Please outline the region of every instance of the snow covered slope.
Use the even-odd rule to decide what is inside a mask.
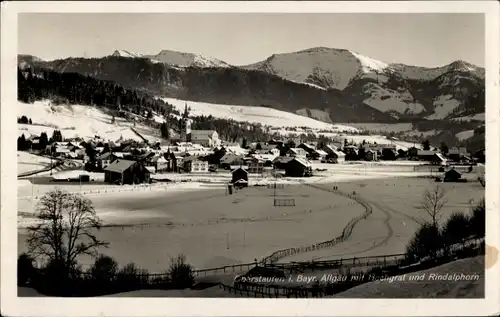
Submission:
[[[199,116],[204,115],[206,116],[211,115],[218,118],[232,119],[236,121],[245,122],[243,121],[258,123],[273,127],[309,127],[318,130],[325,130],[341,132],[346,131],[355,132],[360,131],[356,128],[343,125],[332,124],[315,120],[311,118],[288,112],[281,111],[265,107],[223,105],[199,102],[186,101],[172,98],[163,98],[164,101],[172,105],[182,113],[186,104],[191,108],[190,114]]]
[[[130,52],[125,50],[115,50],[115,51],[112,55],[112,56],[116,56],[132,58],[144,58],[145,56],[139,53]]]
[[[345,49],[335,49],[323,47],[318,47],[291,53],[274,54],[264,61],[243,67],[245,68],[266,71],[292,81],[313,84],[326,88],[335,88],[341,90],[347,87],[353,78],[376,78],[383,81],[386,79],[385,73],[391,71],[389,65],[385,63]]]
[[[442,67],[430,68],[416,66],[412,66],[401,64],[393,64],[390,66],[405,78],[417,80],[430,80],[434,78],[438,77],[448,72],[453,71],[470,72],[480,78],[484,78],[485,74],[484,68],[480,68],[464,61],[458,60]]]
[[[203,68],[212,67],[231,67],[226,63],[218,59],[197,54],[180,52],[169,50],[163,50],[156,55],[149,55],[145,57],[147,57],[165,63],[180,66],[186,66],[184,67],[194,66]]]
[[[223,61],[219,60],[215,58],[204,56],[199,54],[180,52],[169,50],[163,50],[155,55],[146,55],[138,53],[131,52],[124,50],[116,50],[111,56],[117,56],[131,58],[147,58],[156,63],[157,62],[184,67],[191,67],[191,66],[203,68],[214,67],[232,67]]]
[[[41,132],[46,132],[49,138],[55,129],[60,130],[63,137],[68,138],[80,137],[83,138],[92,138],[96,135],[106,140],[117,141],[131,139],[139,142],[143,141],[132,129],[133,123],[117,117],[115,119],[115,123],[112,123],[112,116],[103,112],[100,108],[80,105],[53,105],[48,101],[38,101],[32,104],[18,102],[17,109],[18,116],[25,116],[32,119],[33,124],[18,124],[18,136],[24,134],[26,138],[32,135],[39,136]],[[152,141],[159,139],[158,132],[151,128],[136,124],[135,129],[145,138]]]

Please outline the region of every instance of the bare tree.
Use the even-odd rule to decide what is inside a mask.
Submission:
[[[434,227],[438,228],[438,223],[441,217],[442,208],[446,205],[448,201],[445,196],[446,196],[446,191],[441,186],[437,185],[431,189],[428,189],[424,192],[422,201],[420,204],[419,209],[423,210],[430,218],[431,223]]]
[[[96,213],[90,200],[78,194],[73,194],[57,189],[45,194],[40,200],[37,206],[38,216],[43,222],[28,228],[28,242],[30,254],[36,257],[43,256],[63,264],[69,268],[76,262],[76,258],[80,255],[84,255],[97,256],[97,251],[99,247],[107,247],[108,243],[98,239],[95,234],[95,229],[99,230],[101,226],[101,222]]]

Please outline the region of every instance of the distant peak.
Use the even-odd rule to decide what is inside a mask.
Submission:
[[[299,51],[300,52],[305,52],[309,53],[320,52],[330,51],[335,52],[344,52],[349,51],[345,49],[333,48],[320,46],[318,47],[314,47],[307,49]]]
[[[465,61],[461,60],[456,60],[448,65],[448,69],[453,70],[474,71],[476,68],[477,67]]]

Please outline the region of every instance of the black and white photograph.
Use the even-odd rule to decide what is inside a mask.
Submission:
[[[414,12],[383,1],[351,3],[360,12],[336,12],[334,3],[324,10],[286,10],[286,3],[270,2],[275,7],[243,11],[248,7],[236,1],[228,12],[211,9],[208,1],[198,13],[195,4],[179,4],[181,9],[157,11],[143,4],[149,12],[134,12],[134,4],[110,3],[107,11],[75,9],[67,12],[45,9],[15,13],[17,26],[11,35],[17,64],[2,73],[2,82],[8,72],[11,98],[2,102],[2,148],[2,174],[8,170],[8,181],[2,177],[2,199],[9,199],[9,209],[2,204],[2,221],[8,217],[12,235],[9,265],[17,275],[12,296],[23,300],[32,298],[97,300],[115,298],[253,299],[251,307],[266,299],[284,299],[283,306],[303,298],[321,305],[321,299],[481,299],[493,307],[486,280],[496,263],[498,239],[486,240],[486,233],[497,235],[498,221],[498,170],[485,161],[498,163],[498,99],[490,95],[491,81],[498,80],[498,46],[498,39],[487,39],[488,23],[498,26],[486,9],[499,9],[482,1],[474,8],[468,1],[452,10],[454,1],[433,12],[420,5]],[[187,307],[201,316],[204,307]],[[5,238],[2,234],[2,268]],[[378,5],[377,12],[366,11]]]

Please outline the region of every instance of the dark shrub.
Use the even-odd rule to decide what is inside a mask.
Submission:
[[[72,286],[80,277],[80,271],[75,262],[69,265],[63,260],[51,259],[47,263],[42,269],[42,275],[39,281],[41,286],[48,295],[49,294],[60,296],[72,296],[72,293],[77,291]]]
[[[409,243],[406,247],[406,259],[409,263],[413,263],[417,262],[422,259],[428,257],[435,258],[439,249],[442,245],[440,237],[440,233],[438,228],[430,223],[424,223],[415,234]]]
[[[104,255],[100,255],[95,261],[93,265],[89,271],[91,279],[97,283],[102,284],[108,284],[112,282],[115,278],[117,274],[118,270],[118,265],[116,261],[112,258],[108,256]]]
[[[17,265],[18,272],[17,270],[18,285],[21,286],[25,285],[33,281],[36,271],[36,270],[34,266],[34,259],[26,253],[22,253],[18,258]]]
[[[184,255],[180,254],[176,258],[172,259],[168,272],[170,277],[171,284],[174,289],[180,289],[189,288],[194,285],[195,278],[194,280],[193,267],[186,263],[186,259]]]
[[[123,291],[135,289],[139,289],[147,284],[147,276],[148,272],[146,270],[142,270],[136,267],[135,263],[129,263],[119,270],[116,276],[116,280],[117,286],[120,291]]]
[[[485,235],[485,221],[486,223],[485,214],[485,201],[483,198],[474,208],[471,213],[469,217],[471,234],[472,234],[478,237],[484,237]]]
[[[469,218],[465,214],[458,212],[452,214],[445,224],[442,233],[443,241],[446,245],[450,245],[460,243],[464,240],[470,236],[470,225]]]

